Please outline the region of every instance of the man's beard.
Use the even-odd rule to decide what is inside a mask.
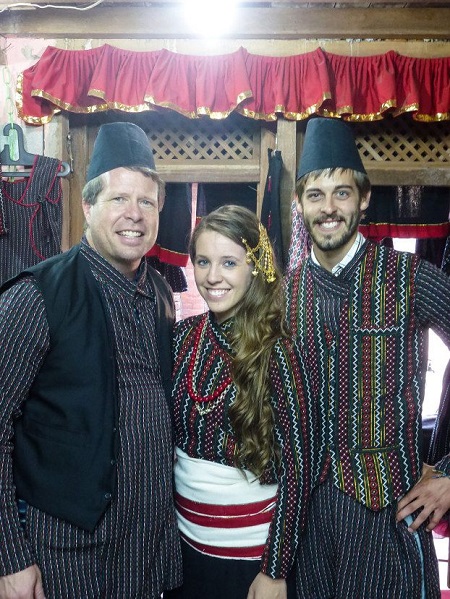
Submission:
[[[345,223],[345,228],[340,234],[336,235],[330,234],[328,237],[326,233],[317,234],[313,227],[309,221],[305,221],[305,226],[315,245],[322,251],[329,251],[338,249],[346,245],[349,240],[354,236],[359,224],[359,213],[354,213],[351,217],[349,222],[347,224],[344,219],[339,219]],[[314,224],[317,224],[317,219]]]

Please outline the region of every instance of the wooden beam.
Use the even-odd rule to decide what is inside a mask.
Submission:
[[[73,172],[69,179],[70,186],[69,197],[69,212],[70,226],[69,247],[79,242],[83,233],[84,221],[84,215],[81,205],[81,200],[83,187],[86,181],[86,174],[89,160],[90,152],[88,145],[88,129],[87,125],[69,129],[70,135],[70,151],[74,160],[73,167]]]
[[[71,198],[70,189],[70,182],[66,177],[62,177],[61,183],[62,187],[62,225],[61,248],[64,251],[70,248],[70,229],[71,215],[70,196]],[[61,124],[58,128],[61,139],[61,147],[63,148],[62,157],[63,160],[69,163],[69,157],[67,151],[67,136],[69,132],[69,120],[66,114],[61,117]]]
[[[450,8],[371,8],[367,9],[349,8],[284,8],[239,7],[236,11],[233,32],[224,37],[231,39],[349,39],[448,39],[450,28]],[[85,39],[198,39],[203,37],[197,32],[190,31],[183,12],[176,7],[134,6],[105,6],[101,5],[88,11],[60,10],[55,8],[16,10],[8,10],[0,13],[1,31],[4,36]]]
[[[168,183],[219,183],[223,182],[234,183],[255,183],[259,182],[260,176],[260,168],[259,163],[246,165],[241,164],[195,165],[190,165],[185,162],[178,165],[169,164],[162,161],[156,161],[156,167],[158,172],[163,180]]]
[[[410,185],[441,186],[450,187],[450,169],[447,165],[405,163],[397,164],[390,162],[382,162],[377,164],[369,163],[364,164],[372,185],[385,185],[389,186]]]

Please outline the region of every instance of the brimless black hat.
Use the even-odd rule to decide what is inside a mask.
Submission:
[[[339,119],[329,118],[313,118],[308,122],[305,135],[302,154],[299,163],[297,179],[313,171],[331,168],[338,168],[349,169],[367,174],[358,151],[352,131],[346,123]]]
[[[142,166],[155,170],[155,163],[151,147],[147,136],[143,130],[135,124],[126,122],[117,122],[102,125],[99,130],[95,143],[88,170],[87,177],[87,182],[104,173],[120,167],[137,166]]]

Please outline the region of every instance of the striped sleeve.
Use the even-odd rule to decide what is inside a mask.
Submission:
[[[312,427],[311,390],[305,362],[299,347],[284,339],[276,345],[272,358],[270,375],[273,392],[273,405],[275,417],[275,435],[281,451],[281,462],[279,474],[277,502],[261,564],[261,570],[272,578],[286,578],[292,566],[300,536],[304,523],[311,482],[310,459],[310,443]]]
[[[13,433],[13,420],[20,412],[20,408],[42,363],[49,344],[49,337],[43,298],[31,280],[23,279],[0,296],[0,540],[0,577],[23,570],[35,562],[28,547],[19,522],[12,471]]]

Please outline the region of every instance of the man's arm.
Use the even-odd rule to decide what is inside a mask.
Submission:
[[[31,552],[20,524],[13,478],[14,420],[20,413],[21,406],[26,399],[33,381],[43,361],[49,345],[49,336],[43,299],[33,282],[24,279],[0,295],[0,540],[0,577],[24,571],[35,563],[35,559]]]

